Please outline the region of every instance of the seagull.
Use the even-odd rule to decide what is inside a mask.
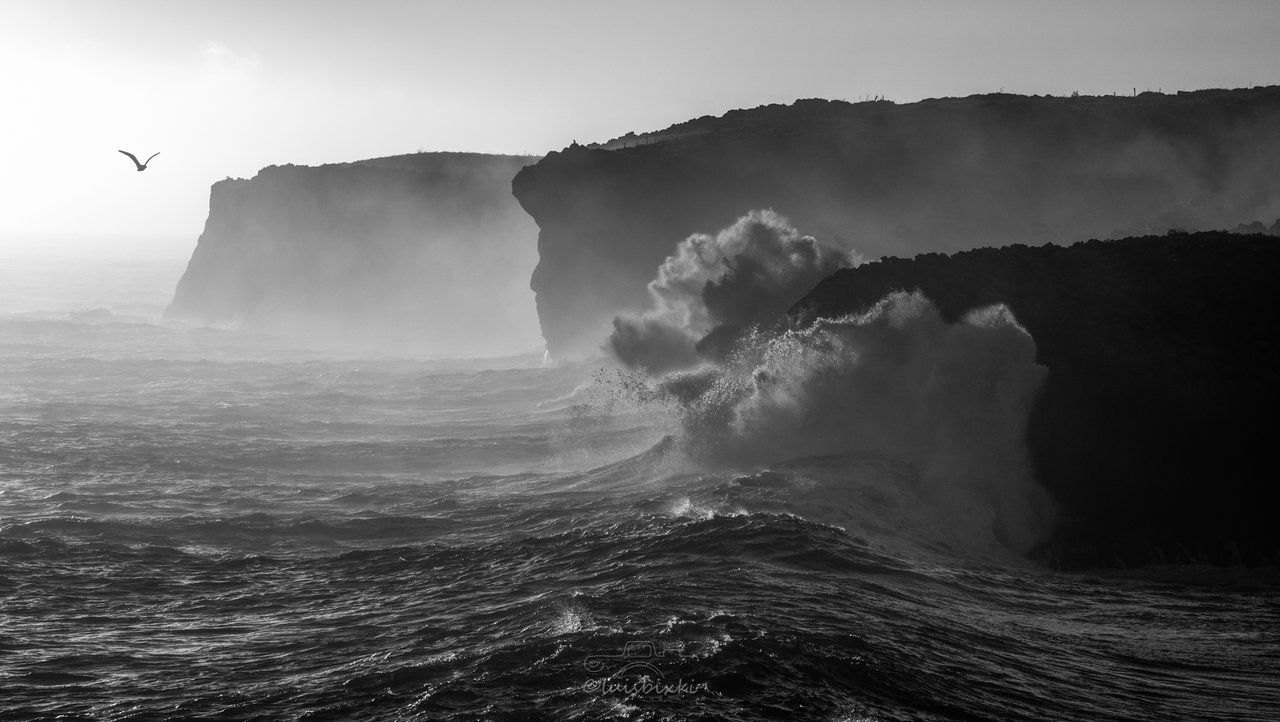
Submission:
[[[134,162],[136,166],[136,170],[139,172],[146,170],[149,163],[159,152],[153,154],[148,158],[146,162],[139,162],[136,156],[124,150],[119,150],[118,152],[122,153]]]

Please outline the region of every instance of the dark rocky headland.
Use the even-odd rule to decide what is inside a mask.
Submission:
[[[1280,218],[1280,86],[1117,97],[1030,97],[1001,94],[929,100],[908,104],[807,100],[700,118],[654,133],[627,136],[596,147],[571,146],[518,173],[513,184],[515,195],[540,227],[538,264],[532,278],[543,335],[552,356],[565,357],[597,352],[617,314],[642,310],[650,303],[645,285],[676,244],[694,232],[715,233],[752,209],[773,208],[801,231],[832,247],[855,250],[869,258],[1023,243],[1037,245],[1182,229],[1209,230]]]
[[[1215,232],[1141,237],[1058,246],[986,248],[948,255],[924,254],[911,259],[891,258],[834,273],[794,306],[790,314],[794,323],[862,311],[893,290],[922,290],[949,321],[994,302],[1006,304],[1035,340],[1038,360],[1049,372],[1031,412],[1027,437],[1037,478],[1059,502],[1063,517],[1056,535],[1040,553],[1057,566],[1073,568],[1171,563],[1280,564],[1280,530],[1275,521],[1280,495],[1274,472],[1274,417],[1280,407],[1280,345],[1277,341],[1280,313],[1273,285],[1280,276],[1280,237]]]

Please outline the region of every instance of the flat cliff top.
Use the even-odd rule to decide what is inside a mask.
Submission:
[[[794,131],[817,132],[827,127],[892,120],[896,122],[922,122],[934,117],[961,116],[973,113],[1013,116],[1018,114],[1071,116],[1083,114],[1119,116],[1212,107],[1229,112],[1249,113],[1250,107],[1260,104],[1280,104],[1280,86],[1259,86],[1245,89],[1209,89],[1168,93],[1147,91],[1133,95],[1073,96],[1034,95],[1028,96],[1004,93],[980,94],[962,97],[931,98],[903,104],[881,99],[857,102],[822,99],[799,99],[791,104],[770,104],[748,109],[733,109],[720,116],[705,116],[674,124],[662,130],[628,134],[600,143],[587,144],[585,148],[612,150],[656,145],[681,146],[711,139],[744,138],[766,134]]]
[[[509,155],[457,152],[422,152],[345,162],[321,164],[313,166],[293,164],[273,165],[262,168],[255,177],[288,174],[304,171],[340,171],[344,169],[380,169],[443,175],[478,176],[501,175],[508,179],[523,167],[538,162],[542,156],[528,155]],[[226,180],[238,181],[247,179],[230,178]]]
[[[1080,226],[1095,234],[1122,231],[1121,235],[1160,232],[1186,222],[1200,230],[1259,219],[1248,215],[1275,188],[1274,174],[1265,169],[1280,152],[1280,85],[1243,89],[1071,97],[995,94],[925,100],[905,104],[808,99],[702,117],[651,132],[631,134],[593,145],[572,145],[520,170],[512,184],[516,197],[535,219],[564,215],[567,199],[588,196],[621,207],[680,206],[679,196],[696,191],[700,199],[724,200],[736,216],[758,207],[773,207],[798,222],[812,221],[800,230],[818,235],[857,227],[850,219],[830,220],[841,213],[877,217],[858,230],[860,249],[878,257],[906,238],[917,247],[928,238],[940,251],[974,247],[984,233],[1000,246],[1017,237],[1033,243],[1080,240]],[[1129,223],[1096,230],[1079,211],[1092,205],[1101,207],[1099,223]],[[936,229],[939,213],[950,217],[951,241]],[[1130,210],[1109,207],[1116,197],[1125,197]],[[878,207],[839,208],[868,201]],[[1237,186],[1253,183],[1252,194]],[[1212,217],[1209,225],[1190,221]],[[687,228],[686,233],[716,228]]]

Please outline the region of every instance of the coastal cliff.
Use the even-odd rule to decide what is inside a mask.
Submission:
[[[444,153],[421,153],[318,167],[282,166],[266,167],[251,179],[226,179],[211,187],[210,216],[165,318],[218,324],[345,345],[398,348],[433,353],[497,353],[529,350],[538,346],[529,276],[537,259],[531,241],[537,229],[510,195],[511,176],[537,157]]]
[[[861,312],[892,291],[922,291],[950,321],[987,304],[1004,303],[1035,341],[1038,362],[1049,370],[1030,414],[1027,439],[1037,480],[1055,497],[1065,514],[1049,558],[1066,567],[1134,565],[1156,560],[1261,563],[1274,560],[1280,541],[1273,519],[1280,499],[1271,471],[1272,418],[1280,402],[1275,369],[1280,361],[1280,308],[1271,288],[1280,274],[1280,238],[1263,234],[1195,233],[1079,243],[1069,246],[984,248],[950,255],[924,254],[911,259],[889,258],[838,272],[823,281],[789,311],[794,322]]]
[[[1212,230],[1280,216],[1280,87],[1114,97],[1030,97],[1001,94],[929,100],[908,104],[806,100],[691,120],[654,133],[628,136],[593,147],[574,145],[522,170],[514,179],[513,192],[539,226],[538,263],[532,279],[543,336],[553,357],[568,357],[598,351],[615,316],[648,307],[647,283],[678,243],[694,233],[713,233],[753,210],[770,208],[825,246],[858,252],[868,258],[1021,243],[1039,244],[1182,229]]]

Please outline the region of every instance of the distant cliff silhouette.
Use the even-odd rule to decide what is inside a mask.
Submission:
[[[1237,550],[1246,562],[1274,561],[1280,542],[1274,516],[1280,505],[1280,488],[1273,480],[1274,417],[1280,407],[1280,345],[1277,341],[1280,313],[1273,288],[1280,273],[1280,237],[1217,232],[1087,242],[1068,246],[986,248],[950,255],[928,254],[909,259],[891,258],[834,273],[791,309],[792,322],[862,311],[893,290],[922,290],[949,320],[991,303],[1005,303],[1035,340],[1038,361],[1049,373],[1030,416],[1028,439],[1037,478],[1064,506],[1055,561],[1068,567],[1147,562],[1155,548],[1171,561],[1182,548],[1204,560],[1228,562],[1228,550]]]
[[[646,285],[676,244],[694,232],[713,233],[750,211],[770,207],[824,244],[858,251],[867,257],[1023,243],[1070,242],[1132,229],[1218,229],[1280,216],[1280,87],[1114,97],[1029,97],[999,94],[906,103],[807,100],[695,119],[656,133],[628,136],[600,147],[571,146],[518,173],[512,186],[516,196],[540,227],[538,265],[532,279],[544,338],[552,355],[567,356],[596,351],[610,332],[611,318],[647,307]]]
[[[510,180],[519,168],[538,158],[454,153],[423,153],[316,167],[294,166],[267,167],[250,180],[227,179],[212,186],[208,222],[165,317],[208,323],[238,324],[246,328],[328,340],[344,345],[405,346],[426,352],[453,353],[521,351],[538,346],[528,278],[536,260],[533,238],[537,230],[510,195]]]

